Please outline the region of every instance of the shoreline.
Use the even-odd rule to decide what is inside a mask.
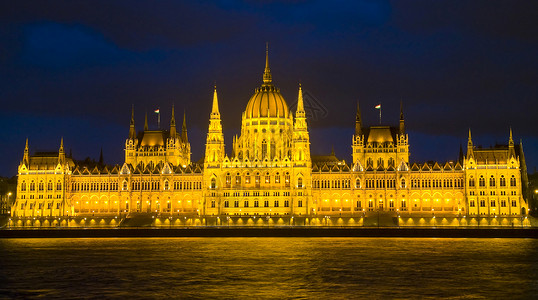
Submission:
[[[187,227],[183,228],[81,228],[51,229],[0,229],[0,239],[7,238],[143,238],[196,237],[384,237],[407,238],[538,238],[538,228],[484,228],[480,229],[476,228],[357,228],[343,227],[339,228],[313,227],[275,227],[271,228],[243,227]]]

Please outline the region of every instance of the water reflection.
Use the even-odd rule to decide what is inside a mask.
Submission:
[[[532,298],[538,291],[538,241],[530,239],[485,239],[309,238],[161,238],[157,239],[22,239],[0,240],[0,296],[28,298],[38,297],[55,298],[99,297],[116,298],[130,296],[146,298],[182,297],[189,298],[243,297],[266,298],[415,298],[419,297],[514,298]]]

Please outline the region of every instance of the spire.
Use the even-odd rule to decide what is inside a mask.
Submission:
[[[399,133],[400,135],[404,135],[405,133],[405,125],[403,109],[403,100],[401,100],[400,105],[400,114],[399,129]]]
[[[509,157],[515,157],[514,141],[513,140],[512,130],[510,126],[509,135]]]
[[[362,123],[361,114],[360,110],[359,101],[357,101],[356,122],[355,127],[355,135],[357,136],[362,135]]]
[[[186,113],[184,109],[183,123],[182,128],[182,137],[183,143],[188,143],[187,129],[186,122]]]
[[[301,84],[299,84],[298,99],[296,113],[296,117],[300,117],[304,118],[305,116],[304,106],[303,95]]]
[[[28,138],[26,138],[26,142],[24,152],[23,159],[23,163],[26,164],[27,168],[29,165],[29,153]]]
[[[59,163],[63,163],[65,160],[65,156],[64,147],[63,138],[62,136],[59,150],[59,157],[58,155]]]
[[[468,144],[467,147],[467,158],[474,156],[473,149],[473,144],[471,134],[471,129],[469,128]]]
[[[134,103],[132,106],[132,111],[130,125],[129,135],[129,139],[135,139],[136,137],[135,123],[134,118]]]
[[[217,91],[216,84],[214,87],[214,91],[212,107],[212,111],[211,116],[220,117],[218,102]]]
[[[146,111],[145,118],[144,131],[147,131],[148,129],[148,124],[147,113]]]
[[[175,110],[174,105],[172,105],[172,109],[170,125],[170,137],[172,138],[176,138],[176,129],[175,114]]]
[[[266,61],[265,68],[263,76],[263,80],[264,84],[271,84],[272,80],[272,78],[269,66],[269,60],[268,56],[269,51],[268,44],[269,44],[267,41],[266,46]]]

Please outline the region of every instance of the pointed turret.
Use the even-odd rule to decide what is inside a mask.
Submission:
[[[204,163],[205,168],[219,167],[223,160],[225,155],[224,150],[224,139],[221,122],[218,104],[217,89],[215,85],[213,95],[212,108],[206,142],[206,147]]]
[[[399,128],[399,132],[401,135],[405,134],[405,125],[403,109],[403,101],[401,101],[400,106],[400,115]]]
[[[299,84],[298,100],[297,105],[296,114],[296,118],[299,117],[300,117],[304,118],[305,116],[304,104],[303,99],[303,94],[301,84]]]
[[[175,109],[173,104],[172,109],[170,125],[170,137],[172,138],[176,138],[177,131],[176,130],[175,112]]]
[[[211,118],[218,118],[220,119],[219,107],[218,103],[217,90],[216,85],[214,86],[214,90],[212,106]]]
[[[148,129],[148,122],[147,111],[145,115],[144,132],[145,131],[149,130]]]
[[[28,138],[26,138],[26,142],[24,152],[23,158],[23,162],[28,168],[29,164],[29,153]]]
[[[473,145],[471,133],[471,129],[469,128],[468,142],[467,149],[467,158],[473,157],[474,155],[473,149]]]
[[[359,103],[357,100],[356,122],[355,127],[355,136],[358,136],[362,135],[362,124],[361,113]]]
[[[186,113],[184,109],[183,123],[182,126],[182,139],[183,143],[188,143],[187,127],[186,122]]]
[[[130,125],[129,135],[129,139],[135,139],[136,137],[135,123],[134,116],[134,103],[132,106],[132,111]]]
[[[269,53],[268,46],[268,41],[266,44],[266,61],[265,68],[263,76],[263,80],[264,84],[271,84],[272,80],[272,77],[269,66],[269,62],[268,53]]]
[[[59,155],[58,160],[59,158],[59,163],[62,164],[65,162],[65,154],[64,147],[63,138],[62,136],[59,150]]]
[[[509,137],[509,156],[510,158],[515,157],[514,141],[513,140],[512,130],[510,126]]]

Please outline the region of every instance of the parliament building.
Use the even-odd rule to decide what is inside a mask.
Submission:
[[[262,85],[256,88],[243,113],[240,135],[232,137],[232,153],[226,153],[216,86],[213,96],[203,162],[191,162],[191,150],[184,116],[181,129],[177,127],[173,108],[169,130],[148,130],[147,119],[143,130],[136,131],[133,109],[128,136],[125,142],[125,161],[122,165],[86,164],[75,161],[65,153],[62,139],[58,152],[30,154],[28,140],[19,166],[16,201],[11,209],[10,227],[121,226],[147,219],[152,226],[359,226],[528,226],[527,214],[528,206],[524,191],[527,184],[527,175],[522,144],[514,142],[510,129],[506,145],[486,149],[475,146],[469,130],[466,154],[461,153],[459,161],[418,163],[411,162],[403,110],[396,126],[364,126],[358,106],[355,118],[355,133],[351,137],[352,157],[349,161],[337,158],[334,153],[324,156],[311,155],[308,125],[302,91],[299,84],[296,111],[292,111],[273,82],[267,55]]]

